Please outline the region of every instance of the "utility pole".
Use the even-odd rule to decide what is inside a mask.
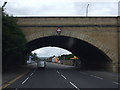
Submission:
[[[88,15],[88,11],[89,3],[86,8],[86,18]]]

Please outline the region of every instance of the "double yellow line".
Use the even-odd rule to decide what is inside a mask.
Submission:
[[[0,90],[2,90],[2,89],[7,87],[20,78],[25,75],[28,71],[26,71],[26,72],[20,75],[13,79],[14,80],[9,81],[1,86],[0,85]]]

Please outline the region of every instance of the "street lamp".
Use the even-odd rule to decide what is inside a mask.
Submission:
[[[89,3],[86,8],[86,16],[88,16],[88,11]]]
[[[4,11],[4,8],[7,3],[8,2],[4,2],[3,6],[2,7],[2,11]]]

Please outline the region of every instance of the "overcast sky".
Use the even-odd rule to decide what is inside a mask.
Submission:
[[[86,8],[88,4],[90,4],[88,8],[88,15],[91,16],[118,16],[118,2],[119,0],[2,0],[0,4],[0,6],[2,6],[4,2],[5,1],[7,1],[7,3],[5,7],[6,8],[6,12],[11,15],[18,16],[67,16],[71,15],[74,16],[76,15],[81,16],[85,16],[86,14]]]
[[[67,50],[57,47],[45,47],[43,48],[37,49],[31,52],[33,53],[37,53],[37,56],[42,57],[46,57],[55,56],[59,56],[65,54],[70,54],[72,53]]]
[[[88,12],[88,16],[118,16],[118,1],[120,1],[120,0],[3,0],[0,2],[0,6],[2,6],[5,1],[7,1],[7,3],[5,7],[5,11],[10,15],[17,16],[86,16],[86,8],[89,3]],[[33,51],[33,53],[36,52],[38,56],[51,56],[55,55],[57,56],[63,54],[70,54],[70,52],[59,48],[54,47],[45,47],[47,48],[43,48]]]

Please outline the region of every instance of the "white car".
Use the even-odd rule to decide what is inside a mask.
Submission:
[[[46,62],[44,61],[38,61],[37,64],[37,68],[45,68],[46,66]]]

